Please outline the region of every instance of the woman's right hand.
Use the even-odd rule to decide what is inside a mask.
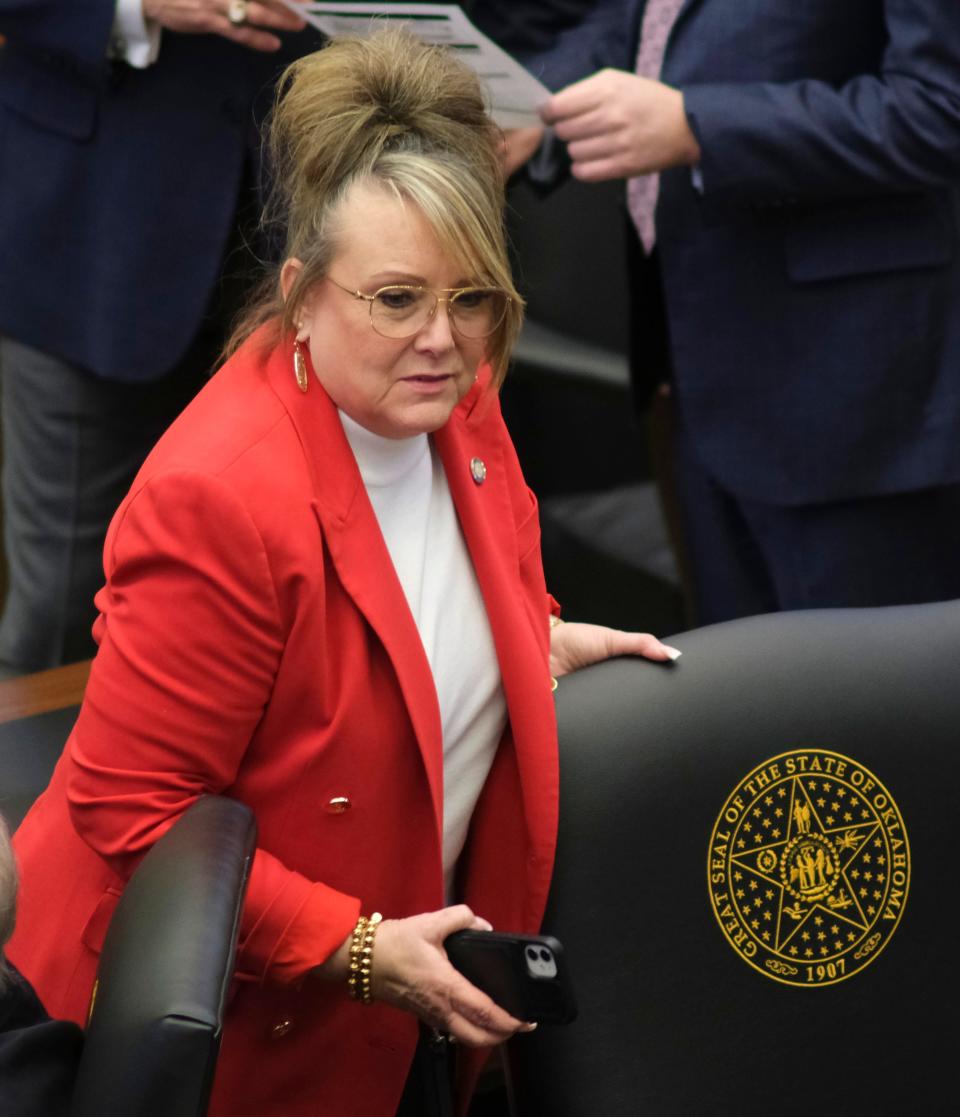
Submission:
[[[425,1023],[447,1033],[466,1045],[478,1047],[492,1046],[503,1042],[519,1031],[530,1031],[533,1026],[517,1020],[461,975],[448,960],[443,944],[448,935],[464,929],[491,930],[489,923],[475,916],[467,905],[458,905],[422,915],[382,922],[376,934],[371,980],[374,1000],[387,1003],[414,1014]]]

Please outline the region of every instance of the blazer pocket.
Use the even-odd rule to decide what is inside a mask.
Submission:
[[[96,955],[101,953],[106,934],[121,895],[120,890],[113,887],[108,887],[99,899],[81,934],[81,943]]]
[[[0,102],[41,129],[75,140],[88,140],[94,132],[97,116],[98,92],[75,72],[69,61],[54,54],[32,55],[8,45],[0,51]]]
[[[898,197],[809,211],[796,216],[783,233],[787,276],[796,283],[809,283],[871,274],[943,267],[954,258],[955,224],[947,198],[929,194]]]
[[[535,549],[540,546],[541,534],[539,519],[538,504],[533,492],[528,489],[528,493],[531,503],[531,508],[518,525],[516,531],[519,560],[522,564]]]

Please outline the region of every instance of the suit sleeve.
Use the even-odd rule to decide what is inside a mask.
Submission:
[[[115,15],[115,0],[0,0],[0,31],[13,45],[34,51],[70,57],[91,67],[101,67],[105,62]]]
[[[265,549],[255,524],[234,492],[216,476],[174,472],[150,481],[125,505],[111,527],[105,550],[107,583],[98,596],[100,646],[68,755],[68,797],[75,830],[122,876],[128,876],[138,859],[201,795],[229,791],[269,699],[284,640],[275,590]],[[341,945],[356,922],[360,902],[290,870],[266,849],[257,848],[242,919],[238,973],[259,980],[296,981]]]
[[[469,14],[477,26],[520,61],[550,89],[557,90],[604,67],[626,68],[632,64],[635,43],[623,28],[634,25],[638,0],[538,0],[523,2],[516,0],[478,0]]]
[[[687,86],[683,89],[688,117],[702,149],[703,186],[706,193],[729,193],[738,199],[761,200],[786,195],[792,199],[914,189],[956,184],[960,170],[960,21],[955,4],[936,0],[884,0],[888,37],[880,70],[836,85],[818,79],[785,83],[724,83]]]

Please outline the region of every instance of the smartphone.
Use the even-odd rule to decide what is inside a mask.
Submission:
[[[562,946],[558,940],[550,936],[464,930],[450,935],[444,944],[449,960],[472,984],[485,992],[499,1005],[516,1018],[527,1022],[565,1024],[575,1020],[577,1011]]]

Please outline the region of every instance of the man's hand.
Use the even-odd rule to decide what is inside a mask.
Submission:
[[[700,161],[700,148],[686,118],[682,93],[670,86],[623,71],[606,69],[557,93],[539,110],[545,122],[554,126],[557,136],[567,142],[574,177],[589,182],[628,178],[680,165],[694,165]]]
[[[229,0],[143,0],[144,17],[171,31],[190,34],[215,33],[239,44],[255,50],[270,52],[279,49],[281,42],[279,38],[265,29],[295,31],[304,29],[306,22],[279,0],[250,0],[247,9],[246,22],[238,26],[229,21],[227,14]]]

